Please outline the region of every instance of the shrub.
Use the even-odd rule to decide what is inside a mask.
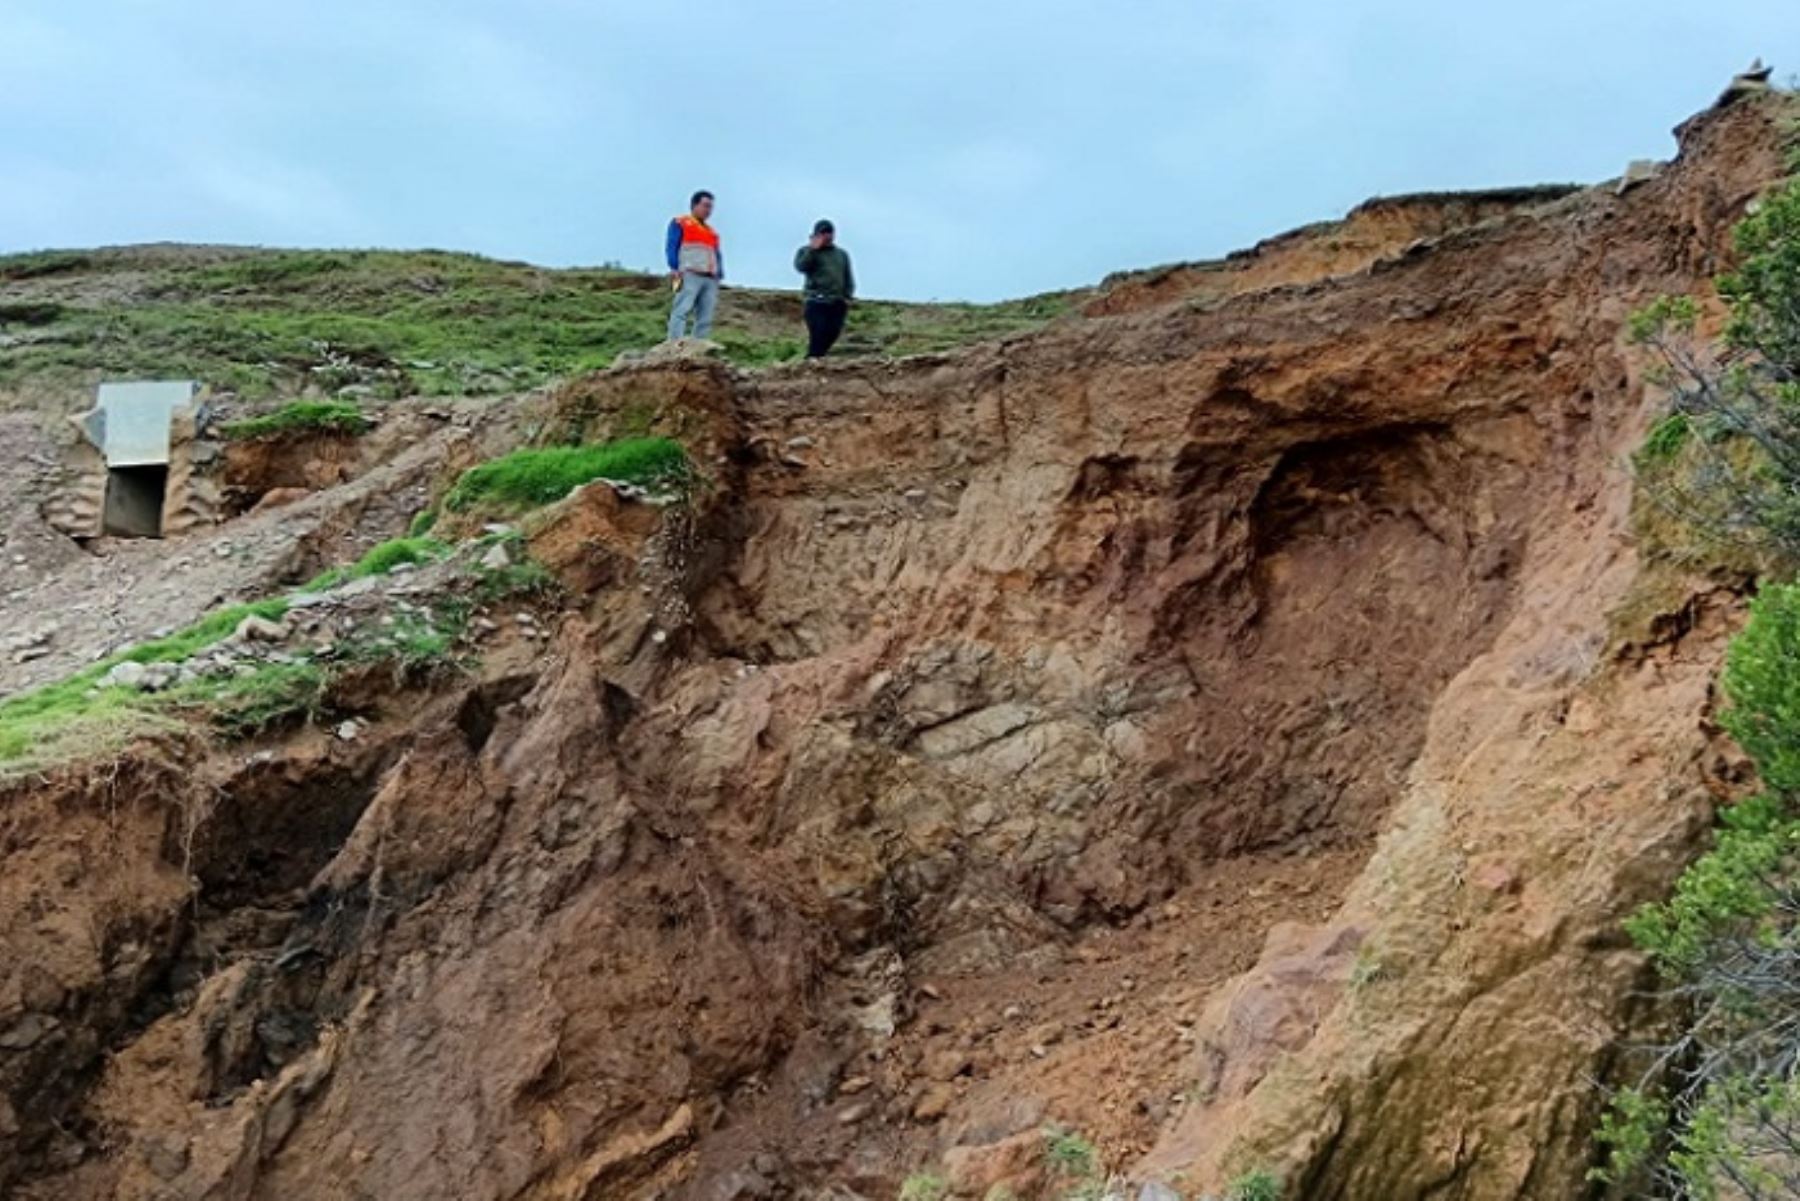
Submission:
[[[1800,1198],[1800,586],[1775,584],[1753,601],[1749,622],[1728,649],[1722,684],[1728,703],[1720,722],[1750,756],[1767,791],[1723,810],[1713,847],[1682,874],[1669,900],[1644,907],[1626,923],[1630,936],[1656,963],[1685,1022],[1677,1038],[1657,1052],[1636,1085],[1615,1094],[1596,1134],[1604,1156],[1593,1177],[1639,1195],[1687,1198]],[[1736,232],[1742,265],[1719,285],[1731,311],[1720,355],[1705,358],[1691,346],[1697,311],[1691,302],[1664,299],[1634,318],[1632,335],[1660,351],[1675,389],[1675,416],[1655,428],[1636,461],[1656,496],[1705,531],[1751,542],[1779,563],[1800,560],[1800,183],[1775,192]]]
[[[1633,340],[1650,348],[1660,359],[1660,377],[1671,386],[1673,415],[1655,428],[1636,460],[1648,495],[1696,529],[1716,539],[1748,545],[1786,561],[1800,562],[1800,291],[1800,181],[1792,182],[1765,198],[1757,212],[1740,223],[1735,235],[1741,261],[1738,271],[1719,280],[1719,290],[1731,309],[1722,347],[1716,352],[1697,349],[1694,339],[1699,309],[1690,297],[1665,297],[1633,316],[1629,332]],[[1684,470],[1669,470],[1681,458]]]
[[[1766,588],[1752,604],[1750,621],[1729,648],[1722,683],[1730,704],[1720,721],[1755,762],[1763,783],[1780,794],[1800,795],[1800,585],[1783,585]]]
[[[355,404],[341,401],[295,401],[266,414],[225,424],[221,429],[223,436],[236,440],[285,437],[306,433],[321,432],[360,434],[369,428],[370,422]]]
[[[667,438],[635,438],[602,444],[524,449],[465,471],[445,498],[444,507],[454,512],[464,512],[482,503],[501,511],[522,511],[557,501],[579,486],[601,478],[627,483],[653,485],[679,482],[687,476],[687,458],[680,444]]]

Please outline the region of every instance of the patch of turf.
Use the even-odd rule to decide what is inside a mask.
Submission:
[[[280,663],[262,663],[253,672],[198,679],[155,696],[153,704],[200,713],[219,731],[231,737],[246,737],[296,715],[317,713],[322,704],[330,677],[326,669],[312,662]]]
[[[422,564],[444,558],[452,550],[447,544],[426,536],[410,536],[386,541],[370,549],[355,564],[331,568],[302,585],[300,591],[308,593],[322,592],[352,580],[389,573],[402,564]]]
[[[359,434],[369,429],[370,421],[355,404],[342,401],[298,401],[289,403],[270,413],[226,424],[220,429],[223,436],[236,440],[285,437],[306,433],[323,432]]]
[[[601,444],[523,449],[467,470],[447,495],[443,505],[453,512],[464,512],[480,504],[505,512],[519,512],[554,502],[581,485],[600,478],[642,485],[652,485],[682,480],[687,472],[687,458],[680,444],[667,438],[636,438]]]
[[[145,664],[182,661],[232,634],[245,618],[253,615],[278,620],[289,607],[283,598],[252,603],[229,606],[174,634],[138,645],[108,657],[68,678],[0,702],[0,771],[59,758],[65,746],[79,745],[99,736],[105,745],[122,742],[157,723],[154,697],[133,690],[102,685],[112,667],[127,661]]]

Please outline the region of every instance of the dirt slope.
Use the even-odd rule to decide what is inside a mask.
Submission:
[[[20,1198],[882,1198],[926,1170],[964,1196],[1063,1197],[1078,1183],[1049,1168],[1044,1126],[1082,1132],[1119,1173],[1213,1191],[1246,1167],[1271,1167],[1303,1198],[1553,1199],[1580,1196],[1598,1078],[1636,1017],[1618,914],[1668,882],[1734,771],[1708,727],[1709,681],[1737,602],[1705,580],[1679,581],[1652,638],[1611,619],[1639,583],[1624,462],[1653,406],[1620,332],[1630,309],[1663,290],[1697,291],[1721,265],[1729,226],[1779,170],[1788,101],[1771,95],[1712,112],[1684,128],[1680,160],[1653,182],[1508,211],[1345,275],[1082,321],[944,357],[743,372],[705,361],[647,363],[583,378],[558,394],[552,426],[602,436],[641,421],[683,436],[713,479],[685,509],[642,513],[591,487],[546,516],[533,545],[575,588],[543,650],[523,639],[435,690],[369,695],[366,734],[346,744],[303,730],[250,750],[181,742],[0,792],[0,1183]]]

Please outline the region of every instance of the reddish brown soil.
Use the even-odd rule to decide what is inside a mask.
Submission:
[[[1517,1199],[1574,1195],[1602,1076],[1638,1015],[1618,915],[1678,870],[1728,769],[1707,726],[1708,683],[1736,603],[1702,580],[1676,582],[1689,621],[1634,645],[1609,620],[1638,581],[1623,460],[1653,409],[1620,329],[1631,309],[1663,290],[1697,290],[1724,262],[1729,227],[1778,170],[1785,104],[1772,96],[1711,113],[1685,129],[1682,158],[1655,182],[1503,214],[1347,276],[1086,321],[954,356],[737,373],[705,360],[656,361],[580,379],[558,394],[552,428],[603,437],[642,423],[682,436],[709,477],[687,505],[653,514],[588,488],[531,521],[528,536],[569,585],[547,645],[508,634],[476,674],[364,697],[369,733],[347,745],[304,731],[254,749],[183,742],[0,795],[0,1177],[20,1198],[836,1198],[891,1196],[911,1171],[942,1171],[963,1197],[1004,1181],[1023,1201],[1067,1192],[1043,1162],[1046,1124],[1091,1136],[1111,1169],[1212,1190],[1249,1163],[1277,1166],[1306,1197]]]

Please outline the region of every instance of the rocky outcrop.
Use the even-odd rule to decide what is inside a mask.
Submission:
[[[555,399],[552,432],[680,434],[706,476],[684,508],[639,510],[605,489],[574,494],[527,531],[573,592],[545,649],[496,657],[480,675],[396,701],[354,752],[274,744],[270,761],[209,777],[225,808],[178,809],[209,867],[146,833],[119,853],[163,890],[137,923],[164,948],[135,973],[72,963],[26,995],[24,921],[0,929],[0,1030],[80,1019],[85,1041],[0,1078],[12,1115],[9,1169],[21,1198],[349,1198],[880,1197],[929,1164],[960,1189],[1061,1187],[1034,1148],[1046,1123],[1085,1133],[1109,1165],[1192,1190],[1254,1165],[1281,1171],[1304,1197],[1525,1199],[1577,1193],[1598,1078],[1631,1022],[1637,963],[1616,932],[1619,913],[1668,882],[1733,770],[1707,727],[1708,683],[1736,602],[1704,581],[1686,581],[1657,642],[1615,637],[1608,619],[1642,573],[1630,547],[1625,466],[1651,405],[1621,330],[1631,309],[1659,291],[1700,289],[1723,262],[1729,226],[1778,171],[1785,101],[1769,95],[1687,126],[1679,160],[1652,181],[1513,210],[1345,275],[1080,322],[954,356],[737,372],[703,359],[637,364],[577,381]],[[116,946],[121,920],[58,873],[30,872],[6,912],[74,912]],[[320,816],[277,842],[306,854],[232,866],[223,827],[299,806]],[[49,856],[61,818],[44,800],[6,810],[12,856]],[[168,794],[152,781],[81,813],[160,831]]]

